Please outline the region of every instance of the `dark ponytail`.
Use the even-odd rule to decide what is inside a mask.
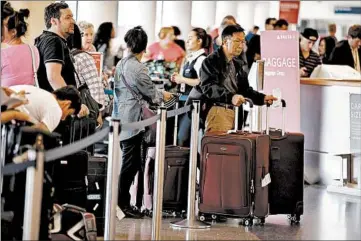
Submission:
[[[15,29],[17,33],[16,32],[16,37],[21,37],[25,35],[27,31],[28,27],[28,25],[25,21],[29,16],[30,12],[29,9],[20,9],[19,11],[15,11],[13,15],[9,17],[8,24],[8,30],[12,30]]]
[[[208,53],[211,45],[211,38],[203,28],[195,28],[191,30],[196,33],[197,38],[202,40],[202,43],[201,48],[204,48]]]
[[[140,25],[129,30],[126,34],[124,38],[124,40],[127,45],[127,46],[133,54],[138,54],[145,50],[148,42],[148,38],[146,33],[142,28]]]

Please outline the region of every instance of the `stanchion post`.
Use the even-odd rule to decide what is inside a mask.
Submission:
[[[156,150],[155,170],[154,183],[153,209],[152,228],[152,240],[160,240],[160,234],[162,222],[162,211],[163,199],[164,177],[164,168],[165,148],[166,126],[166,108],[160,107],[158,110],[158,114],[160,114],[160,118],[157,122]]]
[[[175,115],[175,123],[173,137],[173,145],[175,146],[177,145],[178,129],[178,124],[179,116],[177,115]],[[175,106],[175,109],[178,109],[179,107],[179,98],[177,98]]]
[[[105,202],[106,206],[105,215],[105,219],[104,240],[115,240],[116,224],[116,210],[118,202],[118,195],[119,173],[119,165],[122,166],[122,162],[119,149],[120,149],[119,132],[120,134],[120,121],[112,119],[110,125],[109,137],[108,150],[107,175],[106,192],[106,200]]]
[[[256,61],[257,65],[257,91],[263,93],[264,83],[264,73],[265,61],[263,60],[258,60]],[[253,111],[257,111],[257,130],[261,132],[263,131],[262,128],[263,112],[261,107],[260,107]],[[253,121],[252,119],[251,121]]]
[[[26,175],[25,200],[24,214],[23,231],[23,240],[39,240],[40,221],[41,215],[41,208],[43,189],[44,165],[44,152],[43,137],[40,133],[36,138],[35,149],[36,147],[36,163],[35,167],[28,167]],[[34,161],[33,159],[28,161]]]
[[[5,166],[5,159],[6,145],[7,135],[6,128],[3,124],[0,129],[1,131],[0,149],[0,161],[2,166]],[[2,193],[3,183],[3,173],[1,168],[0,173],[1,177],[0,189],[0,193]]]
[[[175,222],[171,223],[171,226],[175,228],[181,228],[202,229],[209,228],[210,224],[197,220],[195,216],[195,210],[196,192],[195,187],[196,189],[197,164],[198,146],[198,137],[200,114],[200,101],[196,100],[197,101],[193,101],[192,122],[191,135],[191,142],[190,157],[189,168],[188,191],[188,200],[187,215],[187,219],[181,220],[183,221]]]

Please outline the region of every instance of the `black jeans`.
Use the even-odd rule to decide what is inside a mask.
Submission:
[[[132,183],[134,180],[136,173],[141,170],[142,162],[142,149],[143,137],[144,133],[143,132],[127,140],[120,142],[120,146],[122,150],[122,168],[120,174],[119,181],[118,200],[118,204],[120,208],[130,207],[130,195],[129,191]],[[138,183],[138,188],[144,184],[142,183]]]

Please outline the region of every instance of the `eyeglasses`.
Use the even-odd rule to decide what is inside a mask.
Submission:
[[[242,43],[242,45],[246,43],[246,41],[244,40],[236,40],[230,39],[233,43],[237,45],[241,45]]]
[[[230,37],[228,38],[227,39],[231,41],[235,44],[237,45],[244,44],[246,43],[245,39],[241,40],[239,39],[233,39]]]

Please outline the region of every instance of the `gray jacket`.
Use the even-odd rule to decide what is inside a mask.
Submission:
[[[148,74],[148,70],[145,65],[138,61],[134,55],[132,54],[124,58],[117,64],[114,79],[114,99],[113,118],[119,119],[123,123],[129,123],[136,122],[141,120],[141,103],[148,104],[148,103],[159,104],[162,102],[163,96],[162,92],[156,89],[155,85],[151,80]],[[143,128],[131,131],[125,130],[120,133],[120,140],[123,141],[131,138],[145,130]],[[137,100],[127,88],[123,81],[123,75],[131,89],[138,94],[142,99],[140,104]]]

